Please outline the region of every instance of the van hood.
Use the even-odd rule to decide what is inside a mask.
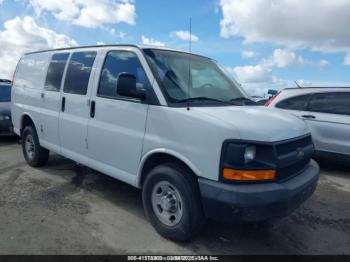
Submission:
[[[234,129],[233,131],[238,133],[239,139],[257,141],[272,142],[284,140],[293,138],[304,135],[310,132],[305,122],[290,113],[281,110],[260,106],[228,106],[224,107],[200,107],[190,108],[201,113],[215,118],[228,124],[230,128]],[[235,136],[231,138],[237,138],[237,134]]]

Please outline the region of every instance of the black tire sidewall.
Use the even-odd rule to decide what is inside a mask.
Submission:
[[[23,131],[22,134],[22,149],[24,157],[27,162],[30,166],[37,166],[39,162],[40,152],[40,145],[38,137],[34,127],[30,126],[26,126]],[[25,147],[26,136],[30,135],[33,137],[34,145],[35,149],[34,150],[35,154],[33,159],[30,159],[27,154]]]
[[[201,206],[199,199],[196,180],[185,170],[175,166],[162,165],[156,167],[147,175],[143,190],[143,203],[146,215],[159,234],[174,241],[180,241],[180,242],[188,240],[198,233],[203,221]],[[183,215],[179,223],[173,227],[167,226],[160,221],[154,212],[151,199],[154,186],[161,181],[166,181],[175,186],[181,196],[183,204]]]

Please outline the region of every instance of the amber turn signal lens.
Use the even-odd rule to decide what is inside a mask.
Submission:
[[[228,169],[224,169],[223,172],[223,177],[228,180],[243,181],[255,181],[272,180],[274,179],[276,174],[275,170],[240,170]]]

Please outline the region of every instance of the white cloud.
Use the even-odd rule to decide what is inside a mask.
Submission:
[[[239,66],[232,68],[228,68],[228,71],[232,73],[237,77],[240,82],[247,83],[255,83],[268,82],[272,82],[274,79],[271,69],[262,65],[257,65]]]
[[[345,65],[350,65],[350,52],[346,54],[344,62]]]
[[[63,34],[59,34],[49,29],[38,26],[32,17],[28,16],[23,18],[17,17],[11,20],[7,20],[4,24],[4,30],[0,32],[0,60],[2,65],[0,68],[0,78],[11,78],[17,62],[22,54],[29,51],[33,51],[51,48],[58,48],[78,45],[75,41],[69,37]]]
[[[313,84],[312,82],[308,80],[300,79],[301,80],[296,80],[296,85],[298,86],[305,87],[309,87],[313,85]]]
[[[292,51],[284,49],[275,49],[271,57],[263,59],[262,63],[263,63],[267,66],[271,67],[284,68],[294,66],[302,66],[308,63],[302,56],[298,56]]]
[[[119,38],[124,39],[126,35],[126,33],[124,32],[117,32],[115,28],[106,27],[102,26],[101,28],[105,31],[109,33],[110,35],[115,36]]]
[[[315,66],[322,67],[328,65],[328,61],[323,59],[319,61],[314,61],[306,59],[304,57],[296,55],[295,51],[291,51],[286,49],[275,49],[273,52],[272,56],[266,59],[266,58],[262,60],[262,64],[264,64],[269,67],[286,68],[286,67]]]
[[[199,41],[199,40],[198,36],[194,35],[195,34],[190,34],[190,32],[189,31],[185,31],[179,30],[181,31],[176,31],[171,33],[171,36],[174,37],[175,37],[181,40],[185,41],[189,41],[191,37],[191,41],[195,42]]]
[[[322,66],[327,66],[329,63],[327,60],[323,59],[319,61],[318,64],[319,66],[324,67]]]
[[[124,39],[126,35],[126,33],[124,32],[119,32],[118,35],[119,38]]]
[[[273,55],[271,59],[272,64],[279,68],[282,68],[298,64],[302,65],[304,63],[304,59],[300,56],[297,57],[295,53],[291,51],[279,49],[275,49],[273,53]]]
[[[142,39],[142,44],[147,45],[157,46],[161,46],[161,47],[165,46],[165,43],[159,41],[152,38],[149,38],[142,35],[141,41]]]
[[[245,50],[241,52],[242,59],[243,58],[252,58],[256,56],[255,52],[253,51],[247,50]]]
[[[322,67],[328,65],[328,60],[321,60],[317,62],[305,59],[301,56],[297,56],[295,52],[283,49],[275,49],[270,57],[262,59],[259,63],[255,65],[239,66],[232,68],[227,69],[236,76],[238,80],[246,84],[257,83],[266,83],[264,84],[272,83],[280,85],[285,83],[279,79],[273,75],[273,68],[281,68],[301,66],[313,66]]]
[[[0,4],[1,6],[4,0],[0,0]]]
[[[350,0],[327,0],[311,1],[289,0],[220,0],[220,5],[223,15],[221,22],[221,36],[226,38],[234,36],[244,37],[245,42],[249,43],[256,42],[267,42],[287,46],[290,48],[301,48],[308,47],[313,50],[327,52],[350,52],[350,30],[348,30],[350,22]]]
[[[30,0],[30,2],[38,16],[44,11],[50,12],[59,20],[81,26],[91,28],[95,28],[105,24],[126,23],[131,25],[135,24],[136,11],[134,3],[132,0],[98,0],[100,1],[92,0]]]
[[[99,41],[95,44],[98,45],[105,45],[106,43],[102,41]]]

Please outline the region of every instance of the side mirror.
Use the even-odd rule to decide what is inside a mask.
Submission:
[[[118,76],[117,85],[117,94],[121,96],[124,96],[133,98],[137,98],[143,101],[146,97],[146,91],[137,89],[136,82],[136,76],[130,73],[122,73]]]

